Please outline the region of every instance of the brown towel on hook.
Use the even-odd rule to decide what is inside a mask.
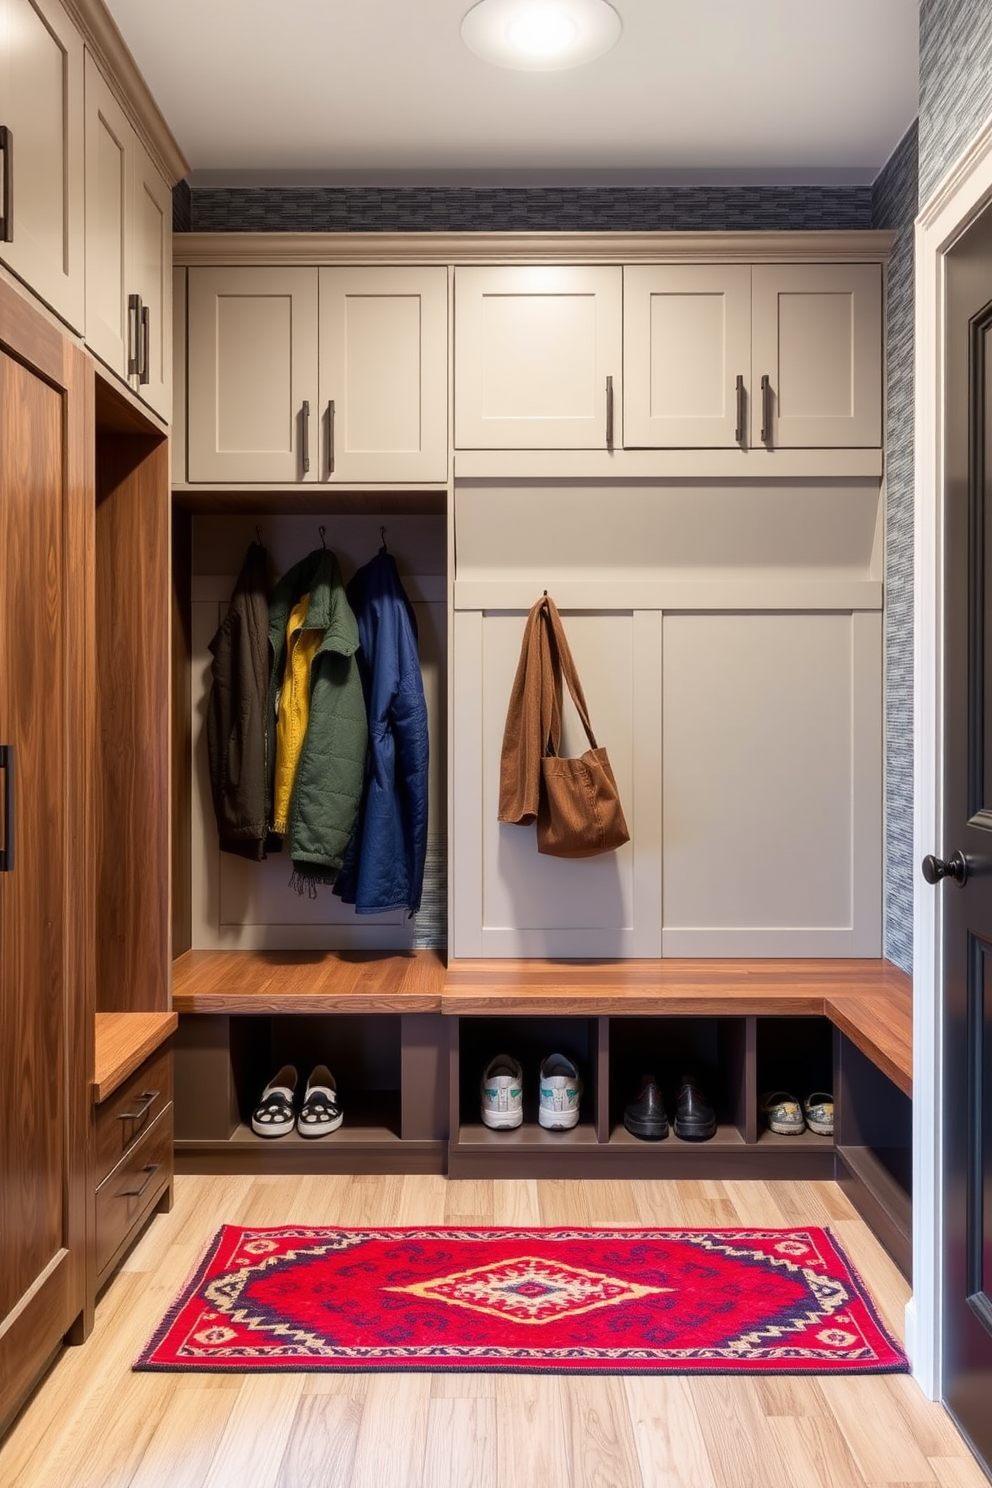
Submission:
[[[501,754],[498,820],[516,824],[527,824],[536,821],[541,787],[541,760],[556,720],[559,737],[561,722],[561,697],[555,695],[552,666],[548,654],[548,626],[543,616],[551,601],[545,595],[529,610],[519,660],[509,700]]]

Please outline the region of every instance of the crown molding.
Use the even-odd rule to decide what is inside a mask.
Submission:
[[[891,231],[870,230],[826,232],[747,232],[481,233],[186,233],[173,235],[173,262],[178,266],[274,266],[355,263],[538,263],[739,262],[887,262],[895,236]]]
[[[107,82],[127,114],[146,149],[171,188],[189,173],[190,167],[111,16],[101,0],[62,0],[63,5],[82,34],[84,42],[98,64]]]

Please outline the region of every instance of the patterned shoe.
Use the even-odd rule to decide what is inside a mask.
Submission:
[[[340,1105],[334,1076],[325,1065],[317,1065],[308,1079],[302,1106],[297,1121],[297,1129],[301,1137],[313,1139],[322,1137],[338,1129],[343,1123],[343,1113]]]
[[[523,1074],[521,1065],[510,1056],[503,1054],[497,1056],[489,1063],[484,1071],[480,1087],[482,1121],[484,1125],[495,1130],[508,1130],[521,1126],[523,1119],[522,1092]]]
[[[550,1130],[564,1130],[574,1128],[579,1121],[579,1109],[583,1086],[576,1066],[562,1054],[553,1054],[543,1061],[540,1069],[539,1086],[539,1123],[541,1127]]]
[[[792,1135],[801,1134],[806,1127],[801,1106],[795,1096],[783,1091],[774,1091],[762,1097],[760,1110],[770,1130],[781,1135]]]
[[[831,1093],[817,1091],[810,1094],[803,1102],[803,1112],[806,1124],[813,1133],[829,1136],[833,1135],[834,1127],[834,1114],[833,1097]]]
[[[279,1138],[293,1131],[295,1124],[294,1096],[298,1077],[296,1068],[291,1065],[284,1065],[264,1089],[258,1104],[253,1111],[251,1122],[252,1130],[259,1136],[266,1138]]]

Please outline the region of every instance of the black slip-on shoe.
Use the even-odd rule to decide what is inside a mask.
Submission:
[[[623,1119],[625,1128],[635,1136],[645,1140],[658,1140],[666,1138],[669,1133],[669,1124],[661,1092],[653,1075],[644,1075],[638,1093],[626,1106]]]
[[[674,1121],[675,1136],[681,1139],[701,1141],[712,1138],[716,1132],[717,1124],[715,1111],[705,1100],[692,1076],[687,1074],[683,1078],[677,1099]]]

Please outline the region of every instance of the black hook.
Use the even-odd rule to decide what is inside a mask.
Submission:
[[[380,529],[381,542],[382,544],[381,551],[385,552],[387,551],[386,538],[386,528],[381,524]]]
[[[324,525],[322,525],[318,528],[322,546],[326,551],[326,544],[325,537],[326,529]]]
[[[259,546],[264,546],[258,523],[255,527],[257,542]]]

